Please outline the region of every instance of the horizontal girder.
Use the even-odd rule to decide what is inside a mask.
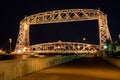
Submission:
[[[53,42],[51,43],[44,43],[35,45],[31,45],[31,51],[39,53],[96,53],[99,48],[99,46],[98,45],[88,44],[83,43],[71,42]]]
[[[23,22],[25,22],[29,24],[42,24],[53,23],[66,22],[77,21],[81,21],[85,20],[83,21],[88,20],[97,20],[98,19],[100,14],[103,15],[103,14],[100,10],[92,9],[67,9],[63,10],[57,10],[44,12],[40,13],[25,17],[22,21]]]

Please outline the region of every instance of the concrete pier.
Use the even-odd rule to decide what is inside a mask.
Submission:
[[[0,61],[0,80],[12,80],[22,76],[24,76],[28,74],[33,73],[37,71],[42,70],[46,68],[54,66],[60,64],[70,61],[74,59],[77,59],[81,56],[77,55],[69,55],[61,56],[63,55],[60,55],[56,56],[52,56],[46,57],[34,58],[22,59],[10,60]]]

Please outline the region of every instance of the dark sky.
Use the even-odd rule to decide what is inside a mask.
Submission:
[[[108,15],[108,24],[113,40],[115,40],[118,38],[118,34],[120,34],[119,28],[120,22],[119,23],[120,13],[120,8],[119,0],[114,0],[116,1],[110,0],[3,0],[3,1],[1,0],[0,5],[0,44],[0,48],[4,49],[8,47],[9,45],[9,38],[12,38],[13,42],[13,48],[15,45],[16,41],[19,30],[19,22],[26,16],[27,16],[38,13],[48,11],[62,9],[82,9],[86,8],[93,9],[99,9]],[[87,21],[85,22],[81,22],[65,23],[57,24],[39,25],[31,25],[30,32],[31,38],[30,36],[31,44],[32,44],[40,42],[56,41],[60,39],[63,41],[79,41],[82,39],[80,38],[86,37],[86,42],[91,42],[89,43],[96,42],[98,39],[98,35],[96,38],[97,32],[97,22],[95,21]],[[39,39],[37,40],[35,39],[39,37]],[[36,26],[36,28],[32,28],[35,26]],[[95,27],[92,27],[93,26]],[[96,33],[93,33],[94,32]],[[39,35],[36,35],[37,34]],[[93,35],[94,34],[96,35]],[[96,37],[93,37],[94,36]]]

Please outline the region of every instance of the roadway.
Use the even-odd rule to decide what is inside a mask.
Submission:
[[[67,63],[61,64],[54,67],[48,68],[41,71],[38,71],[38,72],[27,75],[21,78],[15,79],[18,80],[120,80],[120,68],[119,68],[104,60],[100,58],[92,58],[88,57],[90,58],[81,58],[77,60],[71,61]]]

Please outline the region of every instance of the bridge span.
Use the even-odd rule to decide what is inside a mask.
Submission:
[[[57,54],[65,54],[63,53],[72,54],[76,54],[89,53],[93,54],[98,52],[99,48],[99,45],[89,44],[84,43],[72,42],[63,42],[59,41],[57,42],[45,43],[33,45],[30,46],[30,50],[35,53],[39,53],[50,54],[52,53]]]

